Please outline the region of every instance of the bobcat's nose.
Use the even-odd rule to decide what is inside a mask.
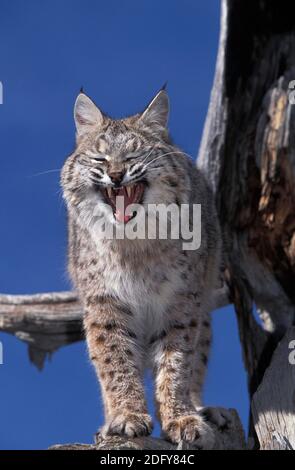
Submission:
[[[121,171],[119,172],[114,172],[108,173],[108,175],[113,183],[117,186],[119,186],[123,179],[125,172]]]

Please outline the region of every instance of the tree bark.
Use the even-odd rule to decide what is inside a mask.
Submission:
[[[262,403],[271,406],[266,397],[261,397],[265,379],[272,382],[276,366],[272,359],[273,353],[284,336],[283,344],[290,338],[288,330],[294,322],[295,282],[295,178],[295,139],[294,135],[295,109],[290,98],[289,84],[295,77],[295,43],[294,2],[287,0],[275,0],[248,2],[241,0],[222,0],[221,34],[214,83],[197,164],[206,174],[213,188],[224,239],[225,275],[236,311],[245,364],[248,374],[250,399],[259,387],[260,392],[255,401],[255,414],[250,421],[250,435],[255,438],[257,447],[265,448],[264,435],[270,434],[281,429],[270,429],[270,421],[264,420],[264,434],[261,431],[260,415],[266,412]],[[281,434],[290,442],[294,442],[293,430],[295,407],[294,400],[285,407],[280,394],[271,396],[275,402],[272,406],[281,413],[290,414],[293,419],[286,419],[287,426]],[[285,348],[283,354],[285,386],[294,391],[294,374],[289,374],[288,355]],[[255,320],[255,307],[259,313],[260,321]],[[278,411],[272,412],[278,416],[275,422],[279,421]]]
[[[294,402],[295,394],[294,390],[295,376],[295,365],[286,359],[290,353],[290,343],[295,339],[295,327],[291,327],[274,352],[271,364],[266,371],[263,379],[253,397],[252,404],[252,411],[254,424],[260,444],[260,448],[264,450],[295,450],[295,425]]]

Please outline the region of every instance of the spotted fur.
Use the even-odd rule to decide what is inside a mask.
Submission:
[[[158,416],[165,434],[173,443],[181,440],[194,441],[201,447],[212,447],[214,434],[202,413],[201,392],[211,339],[209,310],[212,291],[215,285],[219,266],[220,234],[212,196],[203,176],[189,157],[172,143],[167,130],[168,96],[162,89],[142,113],[124,119],[114,120],[103,114],[83,92],[78,96],[75,107],[75,118],[77,130],[77,143],[75,151],[67,158],[62,171],[62,185],[69,216],[69,272],[83,302],[85,311],[84,322],[89,352],[101,385],[105,410],[105,424],[101,431],[104,435],[117,434],[132,436],[148,434],[152,429],[152,421],[147,411],[142,377],[145,367],[151,367],[155,377],[155,394]],[[145,209],[149,203],[202,204],[202,237],[200,249],[193,251],[183,251],[182,240],[163,239],[147,240],[111,240],[99,239],[92,223],[93,211],[98,210],[105,218],[107,224],[116,224],[112,208],[103,204],[103,190],[113,185],[112,174],[120,174],[122,185],[144,182],[145,188],[141,204]]]

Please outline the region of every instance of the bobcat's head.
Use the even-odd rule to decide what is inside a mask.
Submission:
[[[77,131],[77,143],[75,151],[67,160],[62,171],[62,183],[64,194],[69,210],[74,214],[82,215],[83,220],[89,222],[93,214],[93,209],[98,209],[108,223],[117,224],[126,224],[137,215],[136,211],[128,211],[128,205],[139,204],[145,208],[150,204],[164,204],[179,203],[179,192],[185,183],[185,174],[183,166],[184,155],[173,146],[169,139],[167,127],[169,104],[167,93],[162,89],[154,98],[142,113],[123,119],[114,120],[109,117],[98,108],[90,98],[83,93],[79,94],[75,104],[74,115]],[[119,205],[115,203],[119,199],[124,203]]]

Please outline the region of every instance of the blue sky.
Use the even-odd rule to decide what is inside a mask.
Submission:
[[[70,0],[43,2],[35,0],[2,0],[0,24],[0,78],[4,91],[4,103],[0,107],[0,218],[1,222],[0,265],[0,291],[7,293],[29,293],[69,289],[66,271],[66,218],[60,191],[58,171],[36,177],[37,173],[60,168],[74,145],[73,103],[81,86],[110,115],[118,117],[142,110],[167,79],[171,105],[170,129],[176,143],[192,156],[196,156],[207,108],[214,70],[219,30],[219,1],[171,0],[124,0]],[[62,348],[47,362],[43,371],[39,372],[29,363],[26,345],[10,335],[0,333],[4,351],[4,364],[0,366],[0,449],[36,449],[63,442],[91,442],[92,436],[102,421],[102,408],[98,385],[83,342]],[[237,408],[246,426],[248,407],[246,380],[233,310],[230,306],[213,314],[214,343],[205,390],[205,403]],[[148,399],[152,403],[152,382],[147,378]]]

